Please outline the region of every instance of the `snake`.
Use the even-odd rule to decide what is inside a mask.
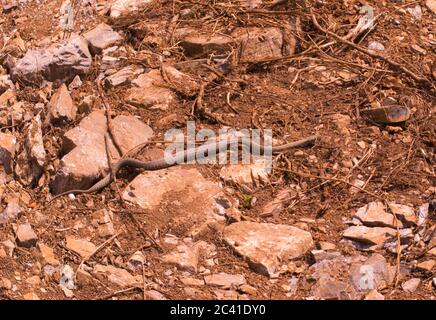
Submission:
[[[120,159],[113,167],[110,173],[109,173],[88,189],[76,189],[63,192],[51,198],[50,202],[58,198],[71,194],[90,194],[102,190],[114,181],[114,177],[123,167],[130,167],[152,171],[165,169],[181,163],[186,163],[187,159],[195,159],[199,160],[199,154],[201,159],[201,157],[208,153],[215,144],[215,152],[219,153],[221,150],[225,150],[233,145],[238,144],[238,148],[245,146],[246,147],[251,147],[251,150],[258,150],[264,154],[275,154],[287,151],[294,148],[303,147],[311,144],[320,137],[317,135],[313,135],[306,138],[293,142],[281,145],[267,147],[245,139],[229,140],[223,140],[217,143],[216,142],[203,145],[197,148],[191,148],[175,154],[170,163],[165,157],[155,160],[144,162],[134,158],[126,157]]]

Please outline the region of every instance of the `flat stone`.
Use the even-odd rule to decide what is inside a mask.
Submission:
[[[112,283],[121,287],[127,287],[136,286],[142,284],[142,276],[134,276],[130,274],[127,270],[119,268],[109,265],[105,266],[103,265],[97,264],[93,269],[92,273],[98,278],[104,277]]]
[[[0,95],[7,91],[7,90],[11,90],[11,91],[15,90],[15,87],[13,83],[10,79],[9,75],[0,75]]]
[[[365,292],[376,289],[377,290],[381,290],[386,288],[393,283],[395,277],[396,269],[395,267],[390,265],[382,255],[378,254],[372,254],[366,261],[362,263],[355,263],[351,264],[350,269],[351,281],[357,291],[361,292]]]
[[[41,253],[43,260],[45,264],[49,264],[53,266],[59,266],[60,264],[59,260],[57,259],[56,258],[54,252],[52,248],[42,243],[38,243],[38,247]]]
[[[18,197],[14,197],[7,199],[7,206],[0,215],[0,224],[5,223],[12,220],[12,221],[17,219],[24,210],[23,209],[20,205],[20,198]]]
[[[15,102],[16,102],[16,95],[15,91],[8,89],[2,94],[0,94],[0,107],[7,107]]]
[[[24,300],[40,300],[39,296],[34,292],[30,292],[23,295]]]
[[[351,119],[348,115],[338,114],[334,114],[329,116],[329,118],[332,122],[334,126],[339,132],[342,136],[346,137],[350,136],[350,132],[349,129],[351,125]]]
[[[392,124],[399,123],[407,121],[410,117],[411,113],[409,109],[405,106],[395,105],[391,105],[372,109],[365,109],[360,111],[360,114],[365,118],[377,123],[388,124]]]
[[[198,242],[189,244],[180,244],[173,250],[169,253],[163,256],[162,261],[166,263],[174,265],[180,270],[187,271],[195,273],[198,271],[198,265],[200,257],[205,254],[205,252],[213,250],[213,246],[203,241]]]
[[[284,44],[283,32],[279,28],[273,27],[266,27],[262,28],[254,27],[242,28],[236,31],[231,35],[239,40],[241,49],[239,58],[241,62],[256,62],[270,59],[274,59],[282,57],[282,48]],[[294,47],[288,54],[293,54],[295,49],[295,42]]]
[[[168,300],[163,294],[158,291],[154,290],[149,290],[145,292],[146,298],[148,300]]]
[[[13,3],[4,4],[2,7],[2,13],[6,14],[12,12],[14,10],[19,8],[19,4],[16,2],[11,2]]]
[[[426,3],[425,3],[428,9],[432,11],[433,14],[436,14],[436,0],[426,0]]]
[[[240,292],[248,294],[252,295],[256,295],[257,293],[257,289],[254,287],[247,284],[242,284],[244,285],[239,286],[239,291],[242,291]]]
[[[106,77],[105,81],[105,85],[107,88],[116,87],[122,85],[129,84],[134,78],[138,76],[145,71],[142,67],[138,67],[133,65],[130,65],[107,77]]]
[[[246,187],[250,188],[257,185],[261,182],[265,182],[268,181],[268,177],[271,172],[271,161],[266,158],[255,158],[252,164],[240,164],[228,165],[223,167],[220,172],[220,177],[223,181],[237,185],[243,188]]]
[[[364,225],[372,227],[385,227],[396,228],[396,222],[395,218],[392,214],[385,212],[385,205],[381,202],[372,202],[360,208],[356,211],[355,218],[358,218]],[[398,221],[400,229],[402,226],[401,221]]]
[[[338,252],[327,252],[323,250],[312,250],[311,252],[316,262],[317,262],[328,259],[334,259],[342,255]]]
[[[421,282],[422,281],[418,278],[413,278],[409,280],[404,282],[402,285],[402,287],[405,292],[409,292],[411,293],[415,292]]]
[[[1,110],[1,107],[0,110],[0,125],[4,126],[8,126],[13,124],[11,123],[17,124],[21,124],[23,121],[27,113],[24,107],[25,107],[26,103],[21,101],[16,103],[15,103],[5,109]],[[0,108],[2,105],[0,101],[0,103]],[[12,91],[7,91],[10,92]]]
[[[97,247],[91,242],[88,241],[84,239],[78,239],[72,236],[66,236],[66,246],[68,249],[73,251],[79,254],[82,258],[86,258],[90,256],[95,251]]]
[[[16,240],[18,245],[22,247],[31,248],[29,247],[35,246],[38,240],[38,237],[29,223],[24,223],[26,224],[22,224],[18,225],[16,232]]]
[[[15,136],[11,134],[5,133],[0,133],[0,165],[3,165],[6,174],[11,174],[13,170],[12,165],[12,161],[15,155],[17,140]]]
[[[67,87],[67,86],[63,83],[52,97],[48,105],[49,112],[48,116],[50,120],[53,124],[62,125],[69,122],[74,120],[76,116],[77,112],[77,106],[74,104]]]
[[[83,83],[79,75],[78,75],[74,77],[74,78],[68,86],[68,90],[72,90],[77,89],[81,87]]]
[[[105,145],[104,136],[107,131],[106,122],[106,117],[103,111],[97,110],[82,120],[78,126],[70,130],[65,134],[62,148],[64,153],[68,153],[61,160],[55,179],[51,184],[51,189],[54,194],[58,194],[73,189],[86,189],[93,185],[101,176],[101,175],[109,170]],[[121,115],[112,120],[113,130],[115,138],[118,142],[123,153],[124,153],[139,145],[148,141],[151,137],[153,133],[152,129],[134,117]],[[109,150],[114,164],[119,158],[119,155],[112,141],[109,141]]]
[[[0,278],[0,289],[9,290],[13,289],[12,288],[12,283],[9,279],[5,278]]]
[[[237,291],[233,290],[223,290],[219,289],[221,290],[214,290],[213,292],[217,300],[242,300],[246,299],[246,296],[244,295],[240,295]]]
[[[253,270],[264,275],[273,275],[279,270],[282,263],[286,263],[290,259],[296,258],[306,253],[313,245],[312,237],[310,233],[291,226],[266,223],[259,223],[244,221],[231,224],[231,225],[225,228],[223,237],[225,242],[240,255],[245,259]]]
[[[32,276],[26,279],[26,283],[34,287],[39,286],[40,286],[41,282],[41,278],[40,280],[39,276],[35,275],[36,276]]]
[[[163,71],[169,83],[173,89],[187,96],[192,96],[197,94],[200,88],[200,84],[197,82],[190,76],[182,72],[171,66],[167,66],[163,66]]]
[[[103,49],[119,44],[123,39],[119,33],[114,31],[110,26],[104,23],[101,23],[91,30],[85,33],[84,33],[83,37],[88,40],[90,52],[93,54],[97,54],[101,53]]]
[[[181,29],[175,36],[180,40],[179,45],[183,48],[186,55],[194,57],[201,57],[213,54],[218,55],[227,53],[233,50],[239,52],[238,58],[240,62],[257,62],[270,59],[274,59],[282,57],[282,50],[285,43],[283,33],[279,28],[273,27],[260,28],[258,27],[249,27],[247,28],[238,28],[229,35],[221,34],[203,34],[194,29],[189,28]],[[289,36],[288,50],[286,54],[294,54],[296,41],[292,36]]]
[[[336,245],[332,243],[321,241],[319,242],[320,248],[321,250],[325,250],[326,251],[330,250],[334,250],[336,249]]]
[[[40,115],[37,115],[32,121],[28,127],[25,134],[25,153],[24,157],[20,163],[23,167],[23,172],[17,172],[21,179],[21,181],[27,185],[36,185],[43,172],[46,161],[46,153],[43,142],[42,125]]]
[[[263,0],[240,0],[239,3],[241,6],[246,7],[253,9],[262,5],[263,4]],[[274,2],[276,1],[271,1]]]
[[[433,268],[435,266],[436,262],[433,258],[432,260],[428,260],[420,263],[417,265],[417,269],[430,272]]]
[[[372,227],[372,228],[364,226],[352,226],[347,229],[343,232],[343,237],[360,242],[376,245],[381,245],[387,241],[395,237],[397,233],[395,229],[384,227]]]
[[[213,54],[219,55],[220,54],[224,54],[231,51],[233,46],[236,46],[238,40],[233,37],[228,35],[215,34],[213,35],[200,34],[194,29],[190,29],[185,31],[184,30],[185,36],[181,37],[179,44],[183,49],[186,55],[193,57],[201,57]]]
[[[430,205],[429,203],[425,203],[418,208],[418,212],[417,217],[418,215],[418,220],[417,225],[420,227],[424,227],[428,220],[428,217]]]
[[[75,273],[73,269],[70,265],[66,264],[67,265],[62,265],[60,269],[60,279],[59,284],[64,293],[69,293],[68,289],[69,290],[72,290],[76,288],[75,285]]]
[[[293,194],[290,190],[286,189],[281,191],[280,191],[274,199],[270,202],[263,206],[260,216],[263,218],[274,216],[278,216],[281,213],[285,206],[286,202],[290,200]]]
[[[118,18],[136,13],[137,12],[143,7],[150,3],[151,3],[155,0],[115,0],[111,6],[110,9],[110,17],[113,18]]]
[[[388,203],[389,207],[394,215],[395,215],[402,221],[405,226],[416,226],[418,219],[415,213],[413,208],[409,206],[393,203]]]
[[[422,16],[422,9],[420,5],[418,3],[415,7],[411,7],[407,8],[407,11],[412,15],[415,20],[421,20]]]
[[[135,271],[145,265],[146,261],[146,259],[144,255],[141,251],[137,251],[129,258],[128,265],[129,269],[133,271]]]
[[[205,179],[196,168],[187,168],[183,166],[177,166],[168,169],[156,171],[148,171],[136,177],[126,188],[122,195],[123,199],[139,206],[144,209],[149,210],[155,215],[161,217],[161,224],[176,230],[180,233],[183,230],[187,231],[186,236],[192,236],[197,237],[209,232],[214,229],[222,228],[225,220],[224,216],[219,214],[219,210],[224,208],[217,203],[224,196],[222,190],[216,183]],[[167,214],[171,211],[171,215]]]
[[[8,240],[3,241],[1,244],[5,250],[7,255],[10,257],[12,257],[15,249],[15,245],[12,241],[8,239]]]
[[[101,209],[93,213],[93,221],[95,225],[97,228],[97,232],[99,236],[103,238],[107,238],[112,236],[116,233],[115,232],[114,226],[112,220],[112,213],[105,209]]]
[[[88,48],[88,44],[87,40],[80,36],[76,35],[72,35],[69,40],[52,45],[52,47],[33,50],[28,50],[24,57],[18,60],[14,67],[12,68],[11,77],[13,81],[19,81],[31,84],[41,84],[44,79],[52,82],[58,80],[62,82],[69,82],[77,75],[81,75],[87,73],[90,68],[92,62],[92,58]]]
[[[180,280],[184,285],[189,286],[203,286],[205,284],[204,280],[192,278],[186,277],[182,278]]]
[[[175,101],[176,98],[172,90],[170,90],[160,74],[159,70],[151,70],[150,72],[142,74],[131,83],[137,86],[128,90],[125,98],[126,102],[135,106],[145,108],[152,108],[167,109],[171,103]]]
[[[88,272],[83,270],[84,269],[78,269],[77,272],[77,276],[76,274],[78,284],[83,285],[81,286],[87,285],[91,285],[95,280],[93,276]]]
[[[221,272],[221,273],[209,275],[204,277],[205,281],[206,284],[209,285],[222,287],[224,289],[236,288],[240,286],[241,285],[246,284],[246,281],[244,275],[234,275]]]
[[[385,300],[385,297],[376,290],[371,290],[371,291],[367,293],[364,299],[365,300]]]
[[[388,264],[383,256],[378,254],[374,254],[368,258],[360,256],[347,257],[341,256],[333,259],[320,261],[310,267],[308,274],[308,279],[315,279],[316,281],[312,288],[312,293],[316,299],[325,299],[330,300],[334,299],[347,300],[351,300],[360,299],[363,295],[368,293],[373,290],[382,290],[393,282],[395,275],[395,267]]]

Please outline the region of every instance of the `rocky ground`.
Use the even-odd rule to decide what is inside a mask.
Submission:
[[[387,0],[383,1],[189,0],[2,0],[0,13],[0,299],[435,299],[436,239],[434,82],[436,78],[435,47],[436,1]],[[187,120],[195,120],[197,129],[272,129],[274,144],[290,142],[316,134],[320,136],[314,145],[275,155],[271,173],[261,158],[248,165],[181,165],[159,171],[121,170],[115,182],[101,192],[59,198],[50,202],[53,196],[72,189],[87,189],[100,179],[118,159],[127,155],[145,160],[162,158],[166,131],[174,127],[185,131]]]

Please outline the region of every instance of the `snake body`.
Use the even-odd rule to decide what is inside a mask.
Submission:
[[[258,150],[263,154],[274,154],[299,147],[303,147],[311,144],[320,136],[314,135],[297,141],[277,146],[267,147],[255,143],[251,141],[239,140],[223,140],[217,143],[207,144],[201,146],[197,148],[192,148],[174,155],[173,161],[169,162],[164,158],[159,159],[146,162],[131,158],[128,157],[120,159],[114,166],[111,173],[108,174],[88,189],[77,189],[64,192],[53,197],[50,202],[60,197],[70,194],[85,194],[97,192],[110,184],[113,180],[113,175],[116,175],[121,168],[126,167],[130,167],[152,171],[159,170],[171,167],[180,163],[185,163],[189,159],[198,159],[198,155],[205,155],[215,144],[215,152],[218,153],[222,150],[228,150],[229,147],[238,143],[238,148],[243,146]]]

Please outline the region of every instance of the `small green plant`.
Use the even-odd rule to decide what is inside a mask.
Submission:
[[[245,208],[251,208],[251,207],[253,196],[248,194],[243,194],[242,197],[242,206]]]

